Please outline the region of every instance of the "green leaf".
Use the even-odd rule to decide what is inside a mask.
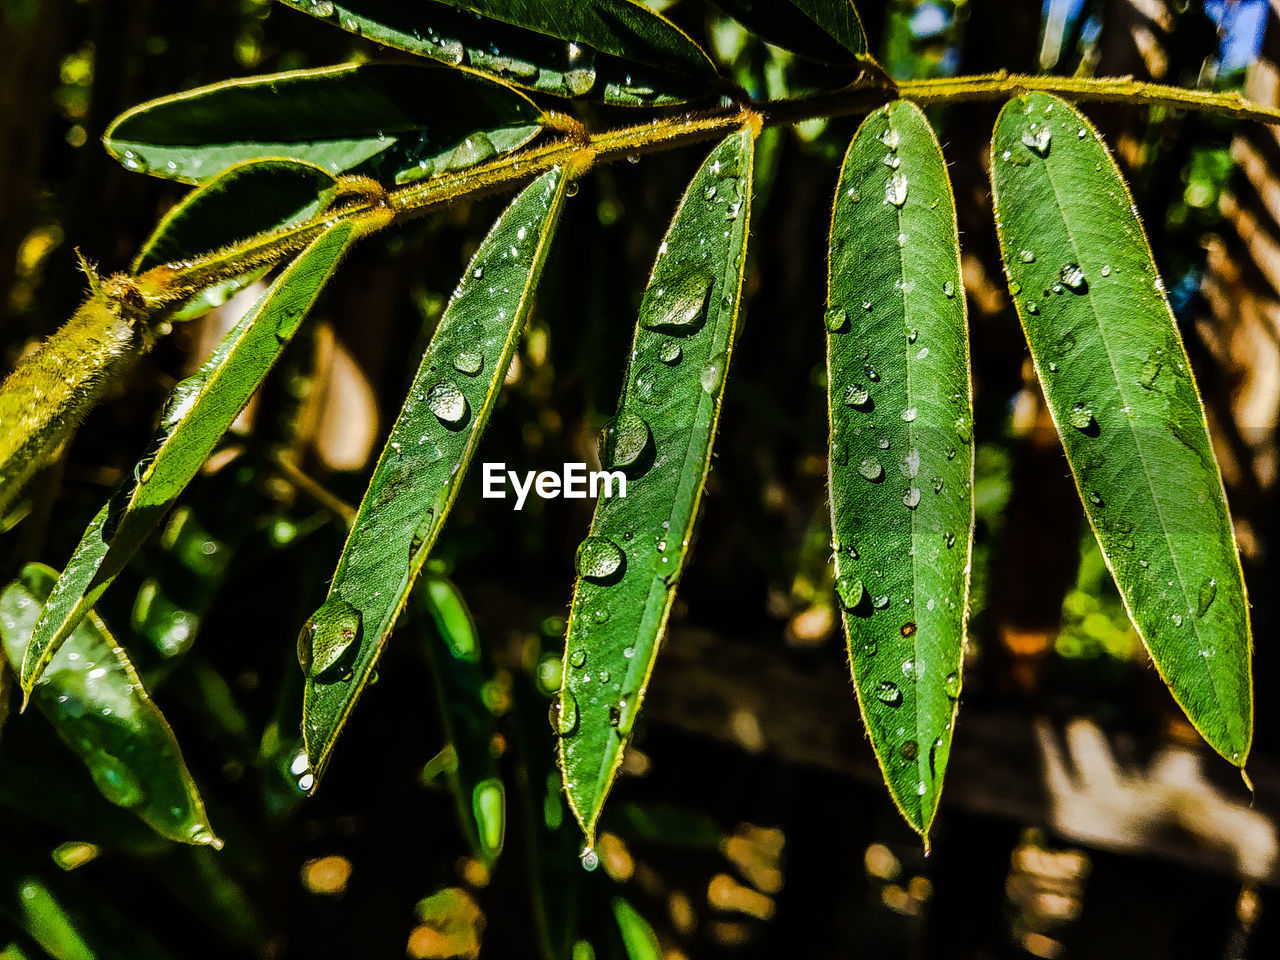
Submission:
[[[837,589],[860,709],[892,798],[910,825],[926,838],[937,807],[951,744],[965,635],[973,510],[972,410],[965,303],[954,200],[941,149],[923,113],[912,103],[897,101],[872,113],[856,132],[842,167],[832,222],[828,306],[828,385],[831,444],[829,466]]]
[[[90,523],[66,567],[32,635],[20,676],[23,689],[29,693],[48,660],[117,576],[147,536],[186,487],[271,369],[337,266],[356,233],[356,223],[347,220],[329,228],[296,258],[255,305],[229,332],[198,373],[180,383],[171,394],[149,454],[135,468],[136,483],[122,485]]]
[[[628,960],[661,960],[663,954],[660,943],[655,932],[650,924],[628,901],[621,897],[614,897],[612,901],[612,909]]]
[[[755,129],[748,128],[727,137],[712,151],[689,185],[662,244],[643,299],[617,416],[604,434],[602,460],[608,470],[626,474],[626,495],[599,498],[590,532],[577,551],[578,570],[565,649],[563,689],[557,702],[560,762],[570,804],[591,846],[598,819],[644,694],[687,553],[710,460],[724,382],[736,332],[747,238]]]
[[[460,593],[452,583],[441,577],[428,577],[416,593],[422,608],[429,614],[435,628],[426,645],[436,683],[438,703],[451,755],[447,780],[458,801],[460,822],[476,857],[491,868],[502,851],[506,822],[506,793],[492,745],[496,730],[495,716],[486,701],[491,679],[483,665],[482,651],[476,627]]]
[[[309,163],[335,174],[354,169],[388,181],[404,171],[436,172],[468,166],[526,143],[540,131],[541,112],[528,98],[509,87],[463,71],[431,69],[410,64],[368,63],[344,65],[225,81],[141,104],[118,117],[106,130],[103,144],[128,169],[186,182],[201,182],[245,161],[264,158],[285,158]]]
[[[851,0],[774,0],[768,3],[760,3],[753,0],[715,0],[716,4],[764,40],[820,62],[832,64],[848,64],[866,52],[866,37],[858,14]]]
[[[1252,740],[1251,632],[1244,583],[1222,483],[1195,381],[1131,196],[1112,157],[1091,123],[1070,104],[1046,94],[1031,94],[1006,104],[997,123],[993,142],[992,179],[1001,249],[1015,302],[1043,390],[1094,533],[1131,618],[1161,676],[1195,728],[1224,757],[1243,768]]]
[[[90,613],[62,645],[33,691],[32,701],[87,766],[104,798],[131,810],[164,837],[186,843],[221,845],[209,826],[202,802],[182,759],[179,746],[162,714],[150,699],[123,651],[98,618]],[[0,636],[11,664],[18,668],[40,612],[54,585],[57,573],[42,564],[27,564],[18,580],[11,582],[0,595]]]
[[[366,683],[446,518],[496,400],[532,302],[553,231],[562,207],[568,180],[565,170],[556,167],[525,188],[502,214],[471,261],[436,330],[374,472],[339,561],[325,604],[311,617],[299,638],[299,653],[306,677],[302,729],[314,783],[323,773],[335,741]]]
[[[404,3],[399,0],[341,0],[333,4],[315,4],[305,0],[281,0],[288,5],[385,45],[458,66],[465,64],[472,69],[542,93],[568,97],[589,97],[620,105],[653,105],[681,102],[707,93],[716,76],[715,66],[697,44],[669,20],[635,0],[577,0],[569,5],[521,0],[445,0],[441,2]]]

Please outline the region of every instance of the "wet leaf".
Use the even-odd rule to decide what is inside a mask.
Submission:
[[[473,620],[459,591],[451,582],[440,577],[428,577],[417,592],[421,606],[435,626],[425,644],[436,683],[438,703],[453,762],[445,774],[458,803],[459,819],[476,857],[491,868],[501,853],[506,825],[506,792],[492,744],[497,732],[495,714],[486,700],[491,688],[491,671],[486,671],[479,637]]]
[[[149,453],[135,468],[135,482],[122,485],[92,520],[67,565],[32,636],[20,676],[23,689],[29,692],[49,659],[111,583],[189,483],[275,363],[345,253],[357,229],[350,220],[329,228],[300,254],[226,336],[198,373],[178,384],[166,407]]]
[[[745,129],[722,140],[696,173],[669,227],[645,291],[618,413],[603,435],[603,468],[626,475],[626,496],[600,497],[589,534],[576,553],[579,578],[575,587],[563,666],[564,687],[555,705],[561,764],[570,804],[590,844],[647,685],[687,553],[710,460],[725,378],[737,326],[747,237],[755,130]]]
[[[566,6],[517,0],[448,0],[408,4],[390,0],[341,0],[332,4],[315,4],[305,0],[281,0],[288,5],[381,44],[457,66],[463,66],[539,92],[566,97],[587,97],[618,105],[654,105],[681,102],[706,93],[715,78],[715,68],[704,52],[676,25],[636,0],[579,0]]]
[[[831,496],[837,595],[842,612],[859,704],[881,769],[894,801],[912,827],[926,837],[936,810],[950,749],[964,643],[973,504],[972,411],[966,317],[954,199],[940,146],[925,117],[915,105],[899,100],[871,114],[854,136],[841,171],[831,230],[829,307],[825,317],[828,344]]]
[[[115,119],[104,134],[104,145],[128,169],[185,182],[201,182],[248,160],[282,158],[309,163],[335,174],[354,169],[388,181],[404,171],[426,172],[460,168],[525,144],[540,130],[541,113],[531,101],[513,89],[466,72],[431,69],[410,64],[351,64],[226,81],[141,104]]]
[[[443,524],[494,405],[528,314],[565,194],[567,176],[557,167],[527,186],[503,213],[472,259],[432,339],[363,498],[330,587],[329,598],[304,630],[299,649],[311,666],[305,688],[302,726],[307,755],[316,779],[323,773],[334,743],[366,683]],[[328,670],[316,671],[317,663],[330,662]]]
[[[1032,94],[1006,104],[997,123],[993,144],[992,177],[1002,254],[1025,336],[1087,515],[1129,613],[1160,674],[1193,725],[1218,752],[1239,767],[1246,763],[1252,739],[1251,634],[1245,588],[1219,469],[1212,450],[1200,396],[1143,229],[1118,168],[1092,124],[1070,104],[1049,95]]]
[[[164,837],[186,843],[222,845],[211,830],[199,795],[182,758],[178,744],[162,714],[152,702],[129,661],[100,620],[91,612],[63,643],[33,691],[31,700],[88,768],[101,794],[113,803],[131,810]],[[44,565],[28,563],[19,579],[10,583],[0,595],[0,637],[12,665],[18,667],[42,607],[54,585],[57,573]]]

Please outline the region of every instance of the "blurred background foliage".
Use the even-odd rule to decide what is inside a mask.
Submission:
[[[887,800],[851,697],[829,572],[821,323],[826,233],[836,165],[857,120],[812,121],[762,138],[746,311],[701,529],[635,743],[602,828],[597,871],[578,865],[578,836],[560,801],[546,713],[565,625],[574,548],[590,517],[583,502],[531,500],[518,515],[468,482],[436,552],[434,575],[452,578],[475,618],[464,671],[448,664],[468,626],[428,598],[410,607],[316,797],[303,799],[297,762],[300,683],[293,638],[321,598],[343,539],[343,522],[458,275],[502,201],[464,204],[360,246],[231,437],[100,609],[170,718],[225,850],[172,845],[99,796],[87,774],[35,714],[0,721],[0,958],[469,957],[805,957],[1263,957],[1280,955],[1278,718],[1268,692],[1275,676],[1277,426],[1280,401],[1280,141],[1275,130],[1160,109],[1090,108],[1131,179],[1206,397],[1254,602],[1258,704],[1254,800],[1189,729],[1152,670],[1087,530],[1000,277],[984,164],[995,104],[934,111],[956,183],[973,338],[979,448],[972,632],[961,724],[929,860]],[[107,121],[133,103],[215,80],[382,55],[371,45],[266,0],[0,0],[0,368],[69,315],[82,293],[73,250],[120,270],[183,188],[120,169],[97,145]],[[644,276],[681,189],[703,155],[695,148],[596,171],[566,208],[533,318],[478,456],[524,471],[595,458],[595,434],[612,412]],[[1177,84],[1237,88],[1273,105],[1280,95],[1280,5],[1272,0],[867,0],[859,4],[877,55],[896,77],[1010,71],[1139,76]],[[5,581],[29,558],[58,563],[147,439],[167,390],[192,370],[255,292],[177,330],[137,368],[128,390],[96,410],[0,546]],[[708,47],[754,97],[779,97],[811,90],[828,74],[756,39],[701,0],[655,3]],[[506,801],[505,844],[488,810],[457,803],[449,788],[476,748]],[[459,691],[467,716],[441,713],[436,688]],[[619,123],[623,111],[595,108],[590,123]]]

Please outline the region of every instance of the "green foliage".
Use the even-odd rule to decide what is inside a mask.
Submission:
[[[319,782],[406,609],[423,635],[447,745],[422,773],[452,790],[474,865],[488,877],[517,823],[525,834],[538,947],[546,958],[588,957],[606,941],[632,960],[663,955],[654,927],[630,898],[600,895],[607,934],[578,931],[585,880],[573,852],[592,871],[607,854],[600,818],[632,737],[695,536],[752,268],[748,255],[752,209],[774,185],[783,128],[805,123],[812,163],[838,155],[850,114],[862,118],[835,181],[825,312],[762,317],[758,333],[781,352],[795,331],[826,329],[826,382],[792,384],[785,399],[742,395],[779,419],[826,388],[833,575],[825,573],[824,522],[809,519],[804,601],[819,614],[839,609],[857,700],[891,800],[927,846],[942,792],[959,704],[968,625],[975,511],[992,519],[1006,505],[1008,464],[995,452],[987,490],[977,484],[967,305],[953,180],[925,108],[1012,97],[995,124],[991,176],[1000,250],[1031,356],[1091,525],[1129,616],[1176,701],[1212,747],[1242,769],[1252,741],[1251,631],[1244,581],[1200,395],[1131,195],[1097,129],[1067,99],[1198,108],[1274,122],[1280,114],[1234,95],[1085,77],[885,78],[849,0],[719,0],[718,47],[738,45],[730,80],[687,32],[639,0],[349,0],[285,3],[358,37],[434,63],[358,62],[223,81],[135,106],[108,126],[103,142],[127,169],[196,186],[162,218],[124,275],[102,278],[87,263],[91,294],[70,323],[19,365],[0,391],[0,510],[13,525],[38,498],[28,481],[50,463],[88,410],[157,339],[276,269],[275,278],[195,374],[173,390],[147,454],[91,521],[61,573],[29,563],[0,596],[0,633],[21,689],[88,769],[102,794],[170,841],[219,846],[171,731],[102,621],[106,589],[136,566],[145,577],[125,613],[149,666],[146,683],[170,679],[219,601],[235,606],[233,553],[247,540],[300,576],[279,606],[299,605],[297,643],[273,629],[275,659],[292,661],[267,710],[241,709],[233,684],[206,663],[191,666],[182,691],[200,722],[251,748],[269,818],[284,818]],[[591,257],[575,254],[581,289],[543,295],[590,318],[582,344],[595,396],[621,394],[596,451],[613,478],[574,557],[545,558],[565,575],[565,596],[545,598],[541,633],[513,626],[517,656],[481,634],[449,572],[456,555],[501,548],[481,530],[440,540],[490,421],[521,418],[517,402],[499,412],[567,199],[600,164],[707,142],[716,144],[687,184],[654,260],[628,353],[606,322],[635,304],[615,288],[591,299]],[[263,425],[245,451],[225,437],[282,357],[305,367],[306,318],[356,240],[444,208],[463,223],[475,199],[515,193],[474,252],[433,332],[354,511],[282,456],[291,426]],[[116,819],[68,803],[72,782],[19,749],[0,757],[0,801],[154,853]],[[19,927],[53,956],[96,956],[55,894],[33,879]],[[725,844],[717,822],[626,806],[615,812],[617,828],[709,854]],[[240,525],[273,469],[325,508],[307,519],[280,501]],[[457,922],[470,900],[449,887],[419,903],[423,924]],[[248,896],[206,864],[193,872],[224,893],[216,908],[240,916]],[[537,370],[540,403],[568,367],[561,354]],[[760,102],[744,88],[818,92]],[[577,572],[567,624],[561,620],[571,561]],[[147,567],[147,539],[174,512]],[[603,198],[595,211],[603,232],[617,211]],[[252,942],[258,922],[248,915],[235,935]],[[521,425],[532,435],[549,423],[533,414]],[[232,466],[208,469],[221,447]]]
[[[1010,285],[1039,377],[1087,515],[1116,583],[1157,669],[1193,725],[1218,752],[1239,767],[1246,763],[1252,739],[1251,633],[1243,579],[1221,479],[1192,371],[1131,197],[1109,152],[1086,117],[1058,98],[1035,93],[1006,105],[995,128],[992,181],[1002,253]]]
[[[898,101],[868,116],[852,141],[840,175],[831,232],[828,309],[826,315],[831,443],[829,462],[836,583],[862,715],[893,798],[911,825],[927,837],[945,772],[961,680],[974,508],[972,486],[974,459],[969,354],[955,207],[941,149],[924,115],[911,103]]]

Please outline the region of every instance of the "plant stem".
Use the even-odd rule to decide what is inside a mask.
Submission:
[[[545,123],[562,136],[474,167],[385,192],[375,185],[343,207],[322,212],[309,221],[272,231],[190,262],[160,266],[146,275],[155,282],[149,297],[159,307],[187,298],[207,286],[295,255],[328,226],[343,219],[358,219],[366,233],[419,216],[460,199],[472,199],[515,188],[558,166],[567,167],[576,178],[597,165],[722,137],[746,124],[786,125],[809,119],[862,114],[898,96],[925,105],[1004,99],[1029,91],[1051,92],[1070,100],[1167,106],[1218,113],[1241,119],[1280,124],[1280,110],[1251,102],[1238,93],[1186,89],[1120,78],[1091,78],[1015,75],[1003,72],[974,76],[893,82],[869,68],[855,82],[841,89],[791,99],[732,104],[704,112],[667,115],[644,123],[591,133],[574,119],[561,114],[548,114]]]

